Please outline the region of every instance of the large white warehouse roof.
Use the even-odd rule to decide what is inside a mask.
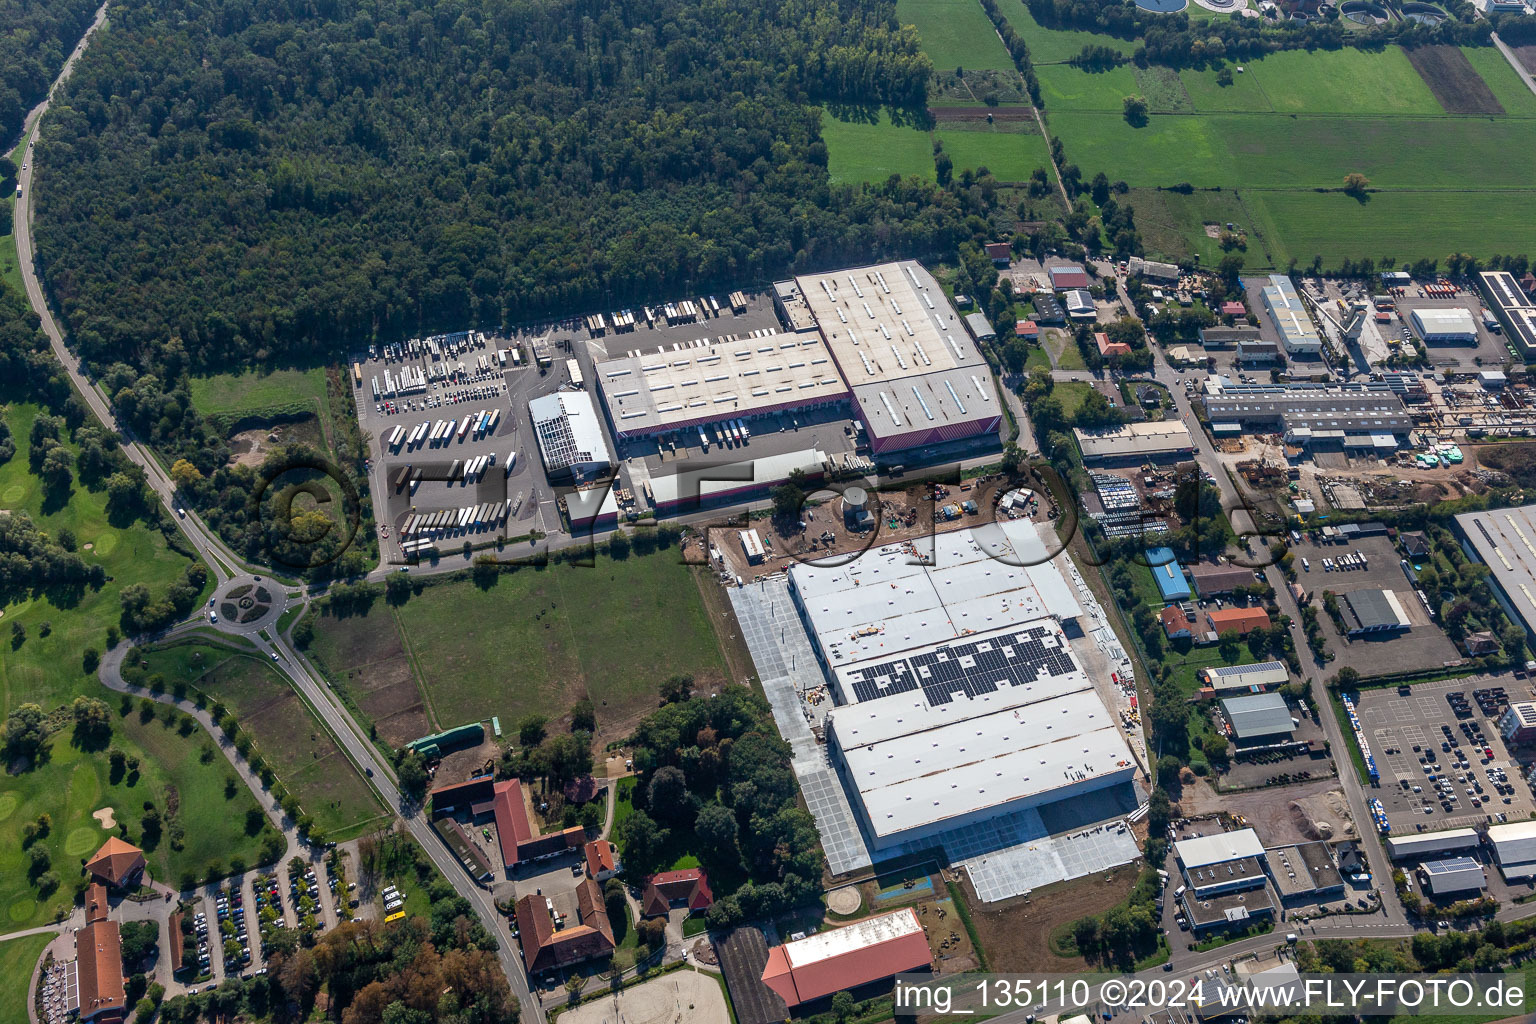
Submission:
[[[1476,324],[1472,313],[1464,308],[1425,308],[1412,310],[1410,315],[1415,331],[1427,339],[1445,338],[1470,340],[1476,338]]]
[[[1524,821],[1492,826],[1488,829],[1487,836],[1494,849],[1495,857],[1503,874],[1508,879],[1528,877],[1536,874],[1536,821]]]
[[[1479,844],[1480,836],[1474,829],[1463,828],[1419,834],[1394,836],[1387,839],[1388,852],[1392,859],[1415,859],[1434,854],[1474,848]]]
[[[904,542],[870,550],[855,560],[840,566],[793,565],[790,570],[791,586],[806,615],[813,636],[829,667],[839,667],[1046,616],[1070,619],[1082,614],[1072,587],[1061,575],[1032,522],[1015,520],[935,535],[929,552]]]
[[[1264,856],[1264,848],[1252,827],[1239,830],[1177,841],[1173,846],[1181,864],[1188,871],[1249,857],[1260,858]]]

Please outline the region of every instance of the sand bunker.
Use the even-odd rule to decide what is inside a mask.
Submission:
[[[109,806],[95,811],[92,814],[103,829],[110,830],[115,828],[116,824],[114,814],[114,808]]]

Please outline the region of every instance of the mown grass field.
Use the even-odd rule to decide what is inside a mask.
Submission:
[[[19,294],[24,294],[24,285],[21,277],[19,257],[13,230],[0,235],[0,279]],[[13,152],[18,172],[22,164],[30,159],[28,155],[28,147],[36,131],[29,131],[23,136]],[[0,199],[14,215],[16,201],[15,191],[11,189]]]
[[[557,718],[584,695],[596,703],[600,737],[618,738],[657,703],[658,686],[673,674],[691,674],[700,687],[725,681],[725,664],[690,569],[673,550],[615,561],[603,555],[592,568],[564,565],[502,573],[486,591],[466,579],[425,587],[395,613],[380,600],[363,616],[317,619],[316,649],[356,649],[356,645],[328,641],[325,634],[338,630],[382,636],[399,624],[410,664],[441,725],[448,727],[499,716],[505,730],[531,712]],[[333,672],[349,668],[326,657],[326,668]]]
[[[1536,156],[1536,136],[1530,123],[1519,119],[1438,119],[1351,117],[1294,118],[1260,114],[1229,114],[1202,116],[1158,116],[1144,129],[1131,128],[1119,114],[1059,110],[1051,116],[1051,129],[1061,136],[1069,159],[1086,169],[1106,168],[1111,178],[1121,177],[1134,186],[1172,185],[1185,181],[1197,187],[1339,188],[1347,172],[1360,171],[1378,188],[1474,189],[1485,192],[1529,187],[1526,156]],[[1402,159],[1409,152],[1419,153],[1419,159]]]
[[[120,590],[129,583],[144,583],[158,598],[183,570],[189,560],[169,547],[162,534],[139,523],[113,525],[108,516],[105,491],[91,492],[76,481],[67,502],[47,502],[40,480],[29,470],[26,441],[39,410],[34,405],[13,404],[2,411],[17,443],[16,455],[0,466],[0,510],[26,513],[44,530],[55,535],[66,527],[74,533],[84,560],[102,565],[109,580],[99,591],[60,589],[40,591],[0,608],[6,643],[0,661],[0,694],[5,712],[24,702],[36,702],[46,709],[100,688],[82,666],[82,653],[88,646],[104,652],[106,627],[120,621]],[[11,623],[20,622],[27,630],[26,640],[17,649],[10,646]],[[51,626],[47,636],[42,635],[44,622]]]
[[[1078,54],[1088,45],[1107,46],[1130,57],[1136,46],[1134,42],[1086,31],[1048,29],[1038,23],[1021,0],[997,0],[1003,15],[1026,42],[1032,64],[1037,65],[1065,62]]]
[[[1013,70],[1014,64],[987,16],[976,0],[897,0],[896,14],[899,24],[916,26],[924,49],[939,72],[953,72],[957,67],[969,70]]]
[[[937,133],[945,151],[951,158],[955,172],[986,167],[997,180],[1008,182],[1026,182],[1036,168],[1050,169],[1049,149],[1044,137],[1034,132],[1014,132],[987,130],[984,125],[981,130],[964,130],[944,129]]]
[[[226,799],[224,780],[229,768],[220,754],[206,766],[199,753],[210,740],[200,728],[184,736],[158,719],[143,723],[136,708],[127,718],[117,718],[117,695],[100,692],[115,708],[112,745],[141,760],[139,772],[114,780],[106,754],[77,749],[68,729],[51,735],[46,760],[27,772],[9,776],[0,801],[0,924],[9,931],[52,921],[56,912],[71,905],[82,862],[118,829],[105,830],[91,813],[110,806],[119,825],[127,824],[127,840],[145,848],[150,876],[178,887],[185,872],[199,878],[226,870],[233,858],[255,865],[270,826],[264,819],[255,833],[246,833],[246,812],[257,807],[248,789],[241,784]],[[45,813],[51,817],[51,832],[35,843],[50,851],[52,870],[62,881],[57,891],[44,900],[29,878],[29,853],[22,848],[23,827]],[[154,803],[167,824],[158,844],[145,843],[141,822],[146,800]],[[184,829],[184,848],[173,851],[169,831],[172,796],[177,806],[175,818]]]
[[[822,136],[827,146],[829,171],[832,182],[883,182],[892,175],[914,175],[932,180],[935,176],[931,139],[928,131],[891,123],[889,112],[881,110],[877,123],[840,120],[825,111],[822,120]]]
[[[1390,46],[1378,52],[1355,49],[1280,52],[1244,64],[1245,71],[1239,77],[1256,79],[1276,112],[1311,114],[1327,113],[1366,114],[1443,115],[1445,111],[1399,47]]]
[[[1500,52],[1494,47],[1461,47],[1462,52],[1472,66],[1476,69],[1509,116],[1536,117],[1536,96],[1524,83]]]
[[[344,840],[378,827],[388,816],[370,787],[290,684],[264,660],[219,646],[195,641],[170,645],[145,652],[149,672],[162,674],[169,683],[180,679],[225,705],[251,737],[283,783],[299,798],[304,810],[331,839]]]
[[[43,952],[55,936],[44,934],[11,939],[0,943],[0,978],[7,979],[7,984],[0,988],[0,1024],[29,1024],[28,989],[27,983]]]
[[[267,373],[249,371],[191,378],[189,385],[194,405],[203,415],[227,417],[233,419],[302,413],[320,415],[326,400],[326,380],[323,366],[305,370],[279,370]]]

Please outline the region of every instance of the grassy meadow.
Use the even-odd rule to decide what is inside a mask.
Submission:
[[[36,702],[46,709],[68,701],[80,693],[96,693],[100,687],[82,665],[82,651],[89,646],[104,651],[107,626],[118,622],[121,612],[119,593],[126,583],[144,583],[157,597],[177,578],[190,560],[170,548],[162,534],[139,523],[114,524],[109,517],[105,490],[92,492],[76,481],[67,502],[48,501],[40,480],[29,471],[26,441],[39,408],[15,403],[0,411],[17,442],[17,454],[0,466],[0,510],[25,512],[44,530],[55,534],[64,527],[75,533],[82,558],[102,565],[109,580],[100,590],[43,590],[0,608],[0,626],[5,629],[6,647],[0,661],[0,699],[6,712],[23,702]],[[26,640],[18,647],[11,646],[10,631],[13,621],[26,627]]]

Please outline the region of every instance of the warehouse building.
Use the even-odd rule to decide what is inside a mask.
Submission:
[[[781,333],[769,327],[745,337],[729,336],[695,341],[645,353],[633,352],[596,364],[596,377],[615,437],[621,440],[697,430],[703,426],[736,419],[753,420],[791,410],[836,407],[849,401],[849,389],[817,332]]]
[[[1342,875],[1336,866],[1326,843],[1315,841],[1266,850],[1265,859],[1269,874],[1283,900],[1312,900],[1333,898],[1342,893],[1344,885]]]
[[[761,980],[790,1008],[891,978],[900,973],[930,969],[933,959],[924,929],[914,909],[909,907],[827,930],[769,949]]]
[[[1218,325],[1201,327],[1198,332],[1202,346],[1208,348],[1230,348],[1243,343],[1257,342],[1262,340],[1261,328],[1245,324],[1240,324],[1230,327]]]
[[[1536,356],[1536,306],[1513,275],[1506,271],[1489,271],[1478,274],[1481,290],[1490,308],[1521,356],[1528,360]]]
[[[1456,857],[1439,860],[1427,861],[1420,865],[1419,871],[1421,882],[1426,892],[1435,897],[1455,896],[1468,897],[1483,890],[1486,884],[1482,864],[1470,857]]]
[[[1398,632],[1410,630],[1411,624],[1397,595],[1393,591],[1382,589],[1370,589],[1343,593],[1340,608],[1348,636],[1357,636],[1371,633]]]
[[[1086,271],[1080,266],[1073,263],[1050,268],[1049,273],[1052,289],[1058,292],[1074,289],[1086,289],[1090,287],[1090,281]]]
[[[801,277],[794,282],[813,315],[831,357],[847,386],[874,453],[881,454],[997,433],[1002,417],[986,358],[966,333],[936,280],[915,260]]]
[[[804,622],[813,650],[830,673],[844,666],[1047,616],[1069,621],[1082,614],[1074,590],[1058,570],[1034,523],[1021,519],[934,535],[931,560],[914,559],[909,543],[893,543],[869,550],[848,565],[793,564],[789,570],[789,592]]]
[[[1487,842],[1492,847],[1495,859],[1506,880],[1513,881],[1536,877],[1536,821],[1523,821],[1491,826],[1487,832]]]
[[[1423,308],[1410,311],[1410,320],[1414,332],[1428,344],[1475,344],[1477,340],[1476,322],[1471,312],[1463,308]]]
[[[1142,277],[1146,280],[1166,284],[1176,284],[1180,277],[1179,267],[1175,264],[1163,262],[1149,261],[1142,258],[1133,256],[1128,260],[1127,271],[1128,275]]]
[[[1188,582],[1171,548],[1161,547],[1146,550],[1147,562],[1163,602],[1171,603],[1188,600],[1192,593]]]
[[[1227,666],[1218,666],[1201,669],[1199,673],[1202,683],[1219,694],[1238,691],[1259,692],[1282,685],[1288,681],[1289,675],[1285,665],[1277,660],[1261,663]]]
[[[1229,563],[1221,564],[1202,562],[1186,567],[1195,591],[1200,597],[1205,598],[1231,593],[1236,588],[1253,586],[1257,581],[1253,570]]]
[[[1202,400],[1213,431],[1217,436],[1247,432],[1282,433],[1290,444],[1394,450],[1400,445],[1399,436],[1408,434],[1415,425],[1402,400],[1384,381],[1339,387],[1268,385],[1220,385]]]
[[[1264,856],[1264,848],[1255,831],[1251,827],[1238,830],[1179,840],[1174,843],[1174,851],[1182,870],[1187,873],[1194,870],[1219,866],[1246,859],[1256,860]]]
[[[608,469],[613,464],[591,393],[583,391],[561,391],[535,398],[529,402],[529,415],[546,471],[551,477],[571,476],[578,479],[590,477]]]
[[[1531,515],[1536,508],[1525,506],[1458,514],[1455,521],[1465,551],[1490,569],[1491,589],[1506,614],[1523,625],[1530,636],[1536,639],[1536,516]]]
[[[1087,430],[1075,428],[1073,432],[1086,463],[1101,465],[1119,463],[1138,464],[1150,461],[1159,462],[1176,461],[1190,458],[1194,450],[1194,443],[1187,427],[1177,419],[1124,424],[1112,427]]]
[[[1436,858],[1442,855],[1474,850],[1479,846],[1481,839],[1479,833],[1469,827],[1432,832],[1387,837],[1386,844],[1389,856],[1393,860],[1405,860],[1416,861]]]
[[[1293,284],[1287,275],[1271,274],[1269,284],[1262,289],[1262,298],[1265,309],[1280,334],[1287,353],[1291,355],[1321,353],[1321,339]]]
[[[1528,702],[1511,703],[1500,716],[1497,722],[1501,737],[1510,745],[1524,745],[1536,740],[1536,703]]]
[[[1290,709],[1283,695],[1277,692],[1230,698],[1222,701],[1222,709],[1229,723],[1233,739],[1240,745],[1274,743],[1289,739],[1297,727],[1292,718]]]
[[[1136,765],[1113,717],[1076,660],[1057,621],[1042,619],[923,647],[837,670],[837,689],[853,702],[833,709],[826,719],[827,746],[874,850],[886,850],[1011,812],[1055,803],[1132,782]]]

